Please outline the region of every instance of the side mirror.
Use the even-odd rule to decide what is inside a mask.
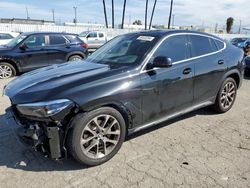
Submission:
[[[23,50],[26,50],[28,48],[26,44],[24,43],[20,45],[19,48],[19,49]]]
[[[172,62],[171,58],[170,58],[163,56],[159,56],[155,57],[153,61],[153,65],[154,67],[163,68],[171,67],[172,66]]]

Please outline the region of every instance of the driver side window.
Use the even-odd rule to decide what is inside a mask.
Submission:
[[[175,62],[184,60],[188,57],[187,48],[187,40],[185,35],[178,35],[176,36],[172,36],[164,40],[162,43],[155,52],[153,56],[153,57],[164,56],[170,58],[171,58],[172,62]]]
[[[45,46],[45,36],[43,35],[33,35],[29,37],[24,41],[24,42],[27,47],[29,48],[40,47]]]

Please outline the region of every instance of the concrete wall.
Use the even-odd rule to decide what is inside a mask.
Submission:
[[[107,34],[109,38],[111,38],[117,36],[117,35],[126,33],[131,32],[138,31],[138,29],[112,29],[107,29],[100,25],[100,26],[95,25],[91,26],[92,25],[84,26],[62,26],[44,25],[40,25],[20,24],[4,24],[0,23],[0,31],[4,31],[23,32],[42,31],[57,32],[63,32],[74,33],[78,34],[84,31],[93,30],[98,30],[105,31]],[[237,37],[249,37],[250,39],[250,34],[248,35],[240,34],[242,35],[234,34],[213,34],[227,40]]]

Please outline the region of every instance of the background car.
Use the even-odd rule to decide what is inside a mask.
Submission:
[[[57,33],[45,32],[47,33],[39,32],[33,32],[31,33],[23,33],[11,41],[0,49],[0,57],[1,55],[0,64],[0,78],[8,78],[12,77],[16,75],[16,73],[21,73],[33,70],[39,68],[54,64],[59,64],[63,63],[67,61],[72,61],[84,59],[88,56],[87,44],[80,40],[77,35],[73,34],[63,33]]]
[[[243,48],[242,47],[244,46],[244,42],[249,38],[234,38],[230,40],[231,44],[235,45],[235,46]]]
[[[0,32],[0,45],[4,45],[8,43],[13,39],[19,35],[19,33],[13,32]]]
[[[107,37],[106,33],[105,32],[95,31],[86,31],[84,32],[83,32],[79,34],[79,38],[84,41],[84,42],[88,44],[89,53],[90,52],[92,52],[99,48],[101,46],[109,40]]]

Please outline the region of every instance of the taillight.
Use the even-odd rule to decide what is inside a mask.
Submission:
[[[83,47],[87,49],[88,49],[88,44],[84,43],[83,42],[82,47]]]

